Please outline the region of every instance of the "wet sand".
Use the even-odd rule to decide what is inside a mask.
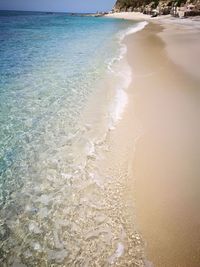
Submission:
[[[136,207],[136,222],[146,244],[147,259],[157,267],[200,267],[200,166],[199,162],[200,156],[200,90],[199,61],[188,61],[188,65],[184,65],[188,58],[199,54],[199,38],[195,33],[185,29],[184,32],[170,24],[164,27],[158,24],[150,23],[144,30],[126,38],[126,43],[128,47],[128,60],[133,72],[133,81],[129,91],[129,119],[125,118],[129,132],[135,130],[133,125],[136,121],[140,127],[140,133],[131,162],[131,179],[128,180],[127,189]],[[133,154],[133,147],[129,146]],[[189,42],[187,36],[191,36]]]

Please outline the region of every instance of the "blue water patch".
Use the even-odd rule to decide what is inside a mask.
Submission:
[[[80,129],[77,122],[91,94],[96,90],[96,86],[103,78],[107,71],[108,65],[119,51],[118,33],[126,29],[131,23],[127,21],[103,18],[85,17],[79,15],[71,16],[67,14],[57,13],[52,14],[27,12],[0,12],[0,221],[0,238],[3,243],[0,249],[0,264],[26,264],[26,266],[50,266],[45,263],[58,265],[66,261],[70,266],[80,252],[79,266],[82,266],[93,259],[78,250],[82,240],[83,233],[81,229],[95,227],[91,225],[78,227],[76,218],[83,209],[79,211],[81,204],[75,196],[80,197],[80,192],[77,188],[83,182],[83,189],[89,182],[89,174],[88,170],[84,172],[80,167],[75,165],[75,161],[71,147],[75,146]],[[93,206],[103,205],[95,186],[93,192],[96,202]],[[104,261],[107,256],[107,252],[97,252],[96,257],[103,255]],[[69,238],[72,232],[76,235],[73,240]],[[83,200],[91,204],[91,198]],[[80,263],[82,258],[86,260]],[[87,216],[83,215],[85,221]],[[89,212],[89,208],[84,212]]]
[[[1,122],[0,137],[0,157],[5,159],[6,151],[14,147],[19,146],[19,142],[26,141],[26,133],[32,131],[39,136],[41,132],[45,127],[45,121],[50,121],[65,106],[64,114],[66,123],[73,123],[75,119],[80,114],[81,110],[86,102],[88,96],[94,88],[94,83],[101,78],[105,71],[107,62],[113,57],[116,52],[117,48],[114,38],[115,33],[127,26],[126,22],[123,23],[116,20],[100,19],[78,16],[71,16],[64,14],[53,14],[51,15],[39,13],[13,12],[0,12],[0,23],[0,106],[1,114],[0,118]]]

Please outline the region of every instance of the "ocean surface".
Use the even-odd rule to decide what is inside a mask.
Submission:
[[[108,147],[106,138],[109,132],[113,130],[121,118],[128,99],[126,90],[131,80],[131,73],[125,58],[126,48],[122,39],[127,35],[143,28],[145,24],[105,18],[84,17],[79,15],[34,13],[28,12],[0,12],[0,266],[26,267],[37,266],[107,266],[115,264],[122,266],[141,266],[140,237],[135,232],[127,239],[126,224],[119,212],[117,193],[118,178],[102,177],[98,164]],[[128,245],[133,250],[128,250]]]

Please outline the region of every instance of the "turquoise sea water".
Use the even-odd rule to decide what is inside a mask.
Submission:
[[[95,168],[95,163],[103,146],[102,140],[95,139],[94,134],[90,135],[91,129],[95,128],[93,124],[83,126],[81,116],[90,104],[92,98],[96,92],[104,94],[108,91],[105,76],[113,75],[114,69],[113,65],[121,60],[124,47],[120,44],[120,39],[129,27],[135,27],[133,22],[112,19],[75,16],[64,14],[53,14],[18,12],[0,12],[0,241],[0,266],[106,266],[116,262],[124,253],[124,230],[111,211],[110,199],[104,187],[106,182],[102,185],[100,177]],[[117,97],[126,102],[125,97],[122,92],[118,92]],[[115,108],[113,105],[103,108],[110,113],[110,107]],[[116,112],[120,111],[119,102],[116,106]],[[113,78],[113,86],[117,80],[116,74]],[[119,71],[117,64],[115,69]]]

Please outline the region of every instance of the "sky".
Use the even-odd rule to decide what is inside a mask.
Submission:
[[[70,12],[90,12],[103,11],[107,11],[111,10],[116,0],[0,0],[0,10],[18,10],[35,11],[39,11]]]

